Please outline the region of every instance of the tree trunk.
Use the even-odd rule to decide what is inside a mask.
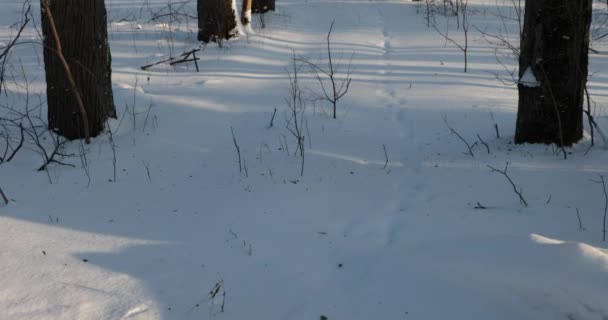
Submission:
[[[252,0],[252,12],[255,13],[265,13],[269,11],[275,11],[275,0]]]
[[[103,131],[106,120],[110,117],[116,117],[111,80],[111,58],[107,35],[107,15],[104,0],[54,0],[48,2],[60,41],[62,52],[70,70],[86,111],[90,136],[95,137]],[[85,132],[81,111],[78,107],[76,97],[68,80],[65,68],[58,57],[57,48],[50,23],[43,8],[41,14],[47,89],[48,123],[50,129],[70,140],[84,138]]]
[[[591,20],[592,0],[526,0],[524,26],[521,44],[521,52],[519,62],[519,102],[515,138],[515,143],[555,143],[561,146],[567,146],[581,140],[583,132],[583,100],[587,77],[589,41],[589,32]]]
[[[237,35],[235,30],[237,26],[236,21],[236,13],[232,6],[232,0],[197,0],[198,24],[198,40],[206,43],[213,41],[221,45],[223,40],[227,40]]]
[[[241,22],[245,27],[251,23],[252,0],[242,0]]]

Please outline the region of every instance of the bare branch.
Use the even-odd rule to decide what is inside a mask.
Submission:
[[[351,76],[352,56],[348,66],[348,70],[345,76],[340,80],[337,75],[338,69],[340,69],[339,65],[334,64],[331,48],[331,35],[334,25],[335,19],[331,24],[326,37],[327,49],[327,69],[322,68],[317,64],[302,58],[294,59],[309,66],[321,88],[322,94],[316,93],[311,90],[312,95],[316,97],[316,100],[324,100],[330,103],[333,109],[333,119],[337,118],[337,102],[348,93],[352,79]]]
[[[7,205],[9,204],[9,200],[8,199],[0,187],[0,195],[2,198],[6,206]]]
[[[608,195],[606,187],[606,183],[605,179],[603,175],[599,175],[600,179],[599,181],[591,181],[602,184],[604,199],[603,221],[602,224],[602,241],[606,241],[607,226],[608,210]]]
[[[507,162],[505,166],[504,170],[500,170],[493,167],[489,165],[486,166],[491,169],[492,172],[500,173],[501,174],[508,180],[512,187],[514,192],[518,196],[520,203],[526,207],[528,206],[528,204],[524,198],[522,192],[521,188],[518,190],[515,184],[508,174],[507,173],[509,163]]]
[[[382,144],[383,149],[385,157],[385,163],[383,167],[383,169],[386,169],[387,165],[388,165],[389,161],[386,148],[385,144]]]
[[[23,31],[29,22],[30,20],[30,15],[31,5],[27,2],[23,5],[27,4],[27,8],[23,14],[24,18],[18,30],[16,35],[7,45],[2,47],[2,51],[0,53],[0,94],[4,85],[4,76],[5,72],[6,64],[8,60],[10,50],[16,45]]]
[[[490,154],[490,149],[488,144],[483,140],[479,134],[477,134],[478,139],[481,144],[486,148],[488,154]]]
[[[468,150],[468,151],[463,154],[465,154],[469,155],[474,158],[474,154],[472,148],[473,146],[466,141],[458,132],[449,125],[446,115],[444,114],[442,118],[443,118],[445,124],[452,134],[456,135],[466,146]]]
[[[237,152],[239,169],[239,173],[242,173],[242,164],[240,148],[237,141],[232,127],[230,127],[231,132],[233,140],[234,145]]]

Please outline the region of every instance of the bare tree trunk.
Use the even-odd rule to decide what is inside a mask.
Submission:
[[[515,138],[515,143],[555,143],[561,146],[570,145],[582,139],[583,127],[583,106],[584,90],[587,79],[589,40],[589,32],[591,20],[592,0],[526,0],[524,26],[521,48],[519,76],[519,102]]]
[[[265,13],[269,11],[275,11],[275,0],[252,0],[252,9],[253,13]]]
[[[227,40],[238,34],[235,30],[237,26],[236,21],[236,15],[235,11],[232,7],[232,0],[197,0],[198,22],[198,40],[206,43],[213,41],[221,44],[223,40]]]
[[[111,80],[111,58],[107,35],[107,15],[104,0],[54,0],[49,2],[49,7],[51,11],[61,45],[61,51],[67,62],[77,89],[80,94],[85,111],[91,138],[99,135],[103,130],[106,120],[110,117],[116,117]],[[81,111],[76,103],[77,99],[68,79],[65,66],[63,65],[56,49],[57,45],[52,32],[52,26],[43,8],[41,17],[44,40],[44,56],[47,86],[48,124],[50,129],[69,139],[78,139],[86,137]],[[41,0],[41,9],[45,6]]]
[[[253,0],[242,0],[241,22],[245,27],[251,23],[252,1]]]

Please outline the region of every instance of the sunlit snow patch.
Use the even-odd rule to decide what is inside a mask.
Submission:
[[[531,68],[529,67],[528,67],[519,81],[520,84],[526,87],[532,88],[539,87],[541,84],[536,78]]]

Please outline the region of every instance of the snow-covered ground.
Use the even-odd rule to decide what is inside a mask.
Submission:
[[[462,52],[426,24],[423,3],[402,0],[340,1],[277,0],[277,12],[266,17],[264,30],[255,16],[253,31],[220,47],[210,44],[199,53],[200,73],[192,63],[175,66],[160,65],[144,72],[140,67],[197,47],[195,19],[181,16],[179,21],[150,20],[169,0],[107,0],[114,92],[120,119],[110,122],[115,141],[117,177],[113,182],[113,153],[108,135],[102,135],[85,147],[88,175],[79,156],[63,159],[77,167],[51,165],[46,172],[36,172],[42,158],[28,145],[11,162],[0,165],[0,187],[12,201],[0,207],[0,319],[544,319],[608,319],[608,244],[602,241],[604,202],[600,175],[608,173],[608,156],[601,140],[587,153],[589,138],[569,150],[567,161],[550,145],[512,145],[518,90],[497,80],[494,73],[508,76],[495,58],[495,49],[471,26],[468,71],[464,74]],[[326,34],[333,19],[332,47],[335,59],[345,66],[352,59],[351,91],[338,103],[338,119],[333,120],[328,104],[309,102],[306,113],[305,170],[301,177],[295,139],[285,127],[289,89],[288,70],[293,55],[323,64]],[[44,68],[39,44],[27,43],[16,47],[10,58],[8,92],[3,89],[0,104],[23,108],[27,89],[33,101],[45,101]],[[606,54],[591,54],[589,90],[597,104],[596,117],[601,127],[608,128],[604,107],[608,101],[608,63]],[[471,25],[496,35],[502,27],[495,0],[469,0]],[[7,44],[21,18],[22,0],[3,0],[0,4],[0,42]],[[464,39],[454,20],[437,16],[437,25],[457,41]],[[502,170],[508,161],[508,173],[529,203],[523,207],[506,178],[487,166]],[[303,66],[299,75],[304,91],[320,92],[313,75]],[[32,23],[25,31],[22,42],[40,41]],[[240,172],[231,128],[239,146],[246,172]],[[473,146],[474,158],[466,154],[467,148],[445,122]],[[195,16],[195,1],[191,0],[179,12]],[[80,154],[81,143],[72,142],[66,153]],[[595,42],[595,50],[606,51],[605,43]],[[33,13],[38,20],[39,4],[34,0]],[[274,127],[267,128],[275,107]],[[511,31],[517,27],[507,19]]]

